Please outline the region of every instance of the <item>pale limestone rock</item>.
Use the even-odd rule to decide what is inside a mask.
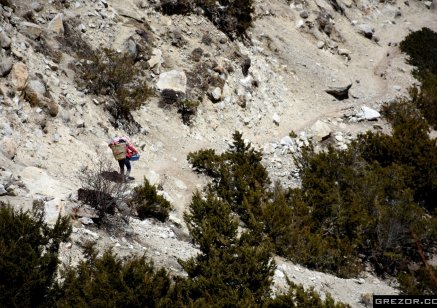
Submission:
[[[331,133],[331,129],[328,124],[325,123],[320,120],[318,120],[312,125],[310,129],[313,135],[314,140],[318,142],[319,142],[329,137]]]
[[[22,181],[25,185],[31,194],[39,194],[47,196],[52,196],[56,198],[64,198],[67,194],[71,193],[71,188],[66,186],[66,183],[61,182],[56,180],[48,174],[45,170],[35,167],[31,166],[23,169],[19,174]]]
[[[56,222],[59,216],[64,216],[65,214],[65,202],[60,199],[61,198],[55,198],[46,202],[44,205],[44,218],[46,223],[50,225],[54,225]]]
[[[160,74],[161,65],[162,65],[164,61],[162,56],[162,52],[160,49],[154,48],[152,51],[152,55],[149,61],[148,60],[148,64],[151,70],[156,74]]]
[[[29,76],[28,69],[26,65],[22,62],[17,62],[19,63],[15,63],[12,69],[11,76],[11,81],[16,91],[23,91],[25,88],[27,84]]]
[[[9,137],[4,137],[1,142],[0,145],[0,150],[7,158],[12,159],[14,158],[17,152],[17,144],[13,138]]]
[[[181,71],[173,70],[171,71],[165,72],[160,75],[157,83],[157,87],[163,96],[166,96],[178,98],[180,95],[185,96],[186,92],[187,82],[187,78],[185,72]]]
[[[276,113],[274,114],[272,119],[275,124],[278,125],[280,124],[280,116]]]
[[[11,57],[2,57],[0,60],[0,77],[4,77],[8,75],[12,69],[13,65],[13,62]]]
[[[3,31],[4,32],[0,32],[0,47],[3,48],[8,49],[11,45],[11,40],[7,34]]]
[[[0,185],[0,196],[8,195],[7,194],[8,192],[7,191],[3,185],[1,183]]]
[[[375,120],[379,118],[381,116],[379,112],[373,109],[366,106],[362,106],[360,111],[357,115],[360,119],[369,120]]]
[[[47,27],[47,28],[49,31],[58,35],[63,35],[64,33],[63,19],[63,15],[62,13],[58,13],[49,23]]]
[[[18,26],[19,31],[24,35],[28,37],[33,40],[34,40],[40,37],[45,33],[46,33],[46,29],[43,27],[39,25],[29,22],[21,22]]]

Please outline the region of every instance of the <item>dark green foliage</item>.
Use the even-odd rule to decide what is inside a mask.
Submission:
[[[337,308],[350,307],[342,303],[335,303],[331,296],[328,293],[323,301],[318,294],[312,289],[308,290],[304,290],[303,286],[299,285],[289,282],[289,290],[287,294],[279,295],[269,303],[266,307],[271,308],[290,308],[297,307],[295,308],[304,307]]]
[[[231,219],[231,211],[229,205],[215,197],[210,192],[205,199],[197,192],[193,197],[189,211],[184,217],[194,241],[199,246],[201,252],[198,256],[187,261],[180,261],[190,278],[186,301],[192,300],[195,305],[211,305],[220,307],[227,306],[239,306],[243,304],[261,304],[270,299],[270,285],[274,267],[274,263],[271,257],[271,246],[262,239],[256,244],[252,241],[253,235],[244,232],[238,239],[237,234],[238,223]]]
[[[92,52],[86,55],[80,71],[80,76],[84,82],[84,86],[92,93],[98,95],[107,95],[113,97],[122,112],[127,113],[131,110],[139,109],[152,94],[151,90],[141,76],[142,69],[136,65],[132,57],[127,54],[121,54],[109,49],[105,48],[96,52]]]
[[[267,172],[261,163],[262,154],[252,148],[250,144],[245,144],[242,138],[242,134],[237,131],[233,134],[233,143],[228,151],[222,154],[218,155],[212,150],[202,150],[188,155],[188,160],[198,172],[205,173],[213,178],[212,188],[217,194],[221,198],[230,204],[233,211],[239,214],[242,220],[247,223],[250,223],[252,217],[256,219],[261,216],[261,205],[266,196],[266,189],[270,182]]]
[[[35,204],[33,212],[16,212],[10,207],[0,202],[0,307],[11,307],[17,306],[26,307],[32,307],[51,306],[52,300],[52,287],[54,286],[58,262],[58,254],[60,243],[67,241],[71,232],[71,228],[67,218],[59,218],[53,228],[49,227],[44,221],[44,215],[40,204]]]
[[[413,88],[409,91],[412,98],[412,102],[422,113],[425,118],[428,122],[433,128],[435,131],[437,128],[437,74],[428,73],[421,78],[422,84],[420,90]]]
[[[401,42],[400,46],[401,50],[409,55],[409,63],[417,67],[415,71],[415,75],[422,83],[421,89],[411,88],[410,93],[414,105],[420,110],[431,126],[435,129],[437,128],[437,60],[435,55],[437,54],[437,33],[427,28],[422,28],[420,31],[412,32]]]
[[[398,280],[400,283],[400,287],[403,292],[407,294],[426,294],[433,295],[437,294],[437,286],[436,281],[431,278],[429,271],[433,271],[434,277],[437,277],[437,266],[430,266],[428,271],[424,266],[420,266],[418,270],[406,270],[398,275]]]
[[[369,162],[377,161],[383,167],[389,166],[393,164],[397,164],[401,165],[406,173],[406,183],[413,191],[415,201],[422,205],[432,212],[436,209],[435,201],[437,197],[437,148],[435,140],[429,138],[429,128],[422,116],[414,107],[411,103],[405,102],[401,102],[384,107],[384,113],[393,126],[393,131],[392,136],[384,135],[380,133],[368,133],[359,138],[359,144],[360,150],[364,159]]]
[[[198,101],[189,100],[185,100],[177,103],[178,112],[181,116],[183,123],[188,126],[192,124],[192,120],[194,116],[195,116],[197,112],[197,108],[200,104],[200,102]]]
[[[437,53],[437,33],[433,31],[428,28],[424,27],[420,31],[416,31],[411,33],[400,43],[400,47],[402,51],[406,53],[410,56],[409,63],[417,67],[418,71],[415,72],[420,75],[424,74],[429,73],[437,74],[437,59],[435,56]]]
[[[144,178],[144,183],[142,186],[138,186],[134,188],[132,196],[129,198],[128,203],[129,206],[137,211],[139,218],[143,220],[147,218],[153,217],[163,222],[168,219],[169,213],[172,208],[171,204],[163,197],[157,194],[156,187],[150,184],[146,178]]]
[[[146,262],[145,257],[133,257],[123,261],[117,257],[110,251],[106,251],[101,257],[97,257],[97,253],[90,244],[85,247],[85,260],[81,261],[76,268],[69,268],[63,272],[63,280],[58,287],[58,295],[57,306],[62,307],[156,307],[169,306],[171,302],[168,296],[172,291],[172,285],[167,273],[163,269],[155,271],[152,263]]]
[[[183,15],[192,13],[201,9],[206,17],[212,21],[216,26],[230,37],[241,36],[245,35],[247,29],[251,26],[252,20],[252,15],[254,12],[254,4],[253,0],[170,0],[163,0],[161,3],[161,9],[164,14],[181,14]]]
[[[362,136],[346,151],[339,151],[331,148],[324,152],[316,154],[312,149],[307,149],[297,161],[301,171],[302,188],[290,192],[290,206],[298,213],[288,225],[285,220],[279,220],[280,225],[273,230],[301,230],[298,234],[290,237],[296,246],[295,250],[286,250],[291,258],[308,266],[335,273],[342,276],[354,275],[362,269],[360,259],[369,261],[379,275],[403,273],[401,282],[407,282],[414,278],[410,274],[410,265],[422,263],[412,234],[416,234],[426,253],[433,253],[436,248],[435,238],[437,222],[435,217],[427,215],[426,211],[435,211],[435,204],[437,165],[437,149],[436,142],[428,137],[429,127],[411,103],[401,102],[384,108],[386,116],[393,126],[393,135],[369,132]],[[281,212],[291,217],[282,196],[279,200]],[[342,256],[348,261],[342,263]],[[424,285],[419,281],[416,285]]]
[[[0,3],[1,5],[10,7],[11,5],[11,0],[0,0]]]

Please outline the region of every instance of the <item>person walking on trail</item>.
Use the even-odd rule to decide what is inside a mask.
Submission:
[[[109,146],[112,150],[114,157],[119,163],[120,171],[121,176],[128,179],[131,171],[131,165],[130,161],[137,158],[139,153],[131,143],[127,137],[116,137],[110,142]],[[125,177],[125,166],[127,171]]]

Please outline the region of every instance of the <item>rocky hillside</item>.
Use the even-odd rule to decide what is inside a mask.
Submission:
[[[47,222],[54,223],[58,214],[72,215],[74,228],[71,241],[63,248],[61,258],[64,263],[74,265],[81,257],[78,246],[86,240],[94,240],[100,249],[112,247],[120,256],[145,253],[161,266],[176,274],[184,275],[177,259],[187,259],[198,251],[191,243],[182,217],[194,191],[205,186],[209,179],[193,172],[186,159],[188,153],[204,148],[211,148],[221,152],[227,148],[233,132],[238,129],[257,149],[263,150],[263,163],[273,180],[278,180],[285,186],[299,186],[299,178],[291,156],[310,143],[321,149],[329,144],[344,150],[358,133],[368,130],[388,130],[378,111],[381,105],[407,95],[409,87],[417,83],[397,44],[408,34],[425,26],[437,31],[437,3],[429,1],[378,2],[365,0],[255,1],[254,23],[245,36],[237,39],[222,32],[200,12],[184,15],[164,15],[158,0],[53,0],[47,1],[1,0],[0,13],[0,200],[19,208],[30,209],[33,200],[43,200]],[[107,143],[115,135],[128,135],[141,153],[141,159],[133,164],[134,185],[141,184],[145,176],[174,207],[168,223],[130,218],[129,225],[122,228],[98,228],[92,223],[93,212],[79,203],[76,191],[81,187],[80,168],[93,166],[100,160],[108,160],[117,168]],[[286,287],[286,277],[322,292],[330,292],[334,298],[359,307],[369,293],[396,294],[396,287],[363,272],[363,278],[347,280],[312,271],[278,258],[274,281],[276,290]],[[87,80],[86,72],[107,75],[85,57],[105,57],[110,49],[128,56],[120,67],[135,77],[121,87],[148,89],[152,95],[127,117],[114,112],[114,93]]]

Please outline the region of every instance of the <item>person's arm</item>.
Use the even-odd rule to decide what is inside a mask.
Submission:
[[[138,151],[130,144],[129,143],[128,147],[131,151],[133,154],[138,154]]]

